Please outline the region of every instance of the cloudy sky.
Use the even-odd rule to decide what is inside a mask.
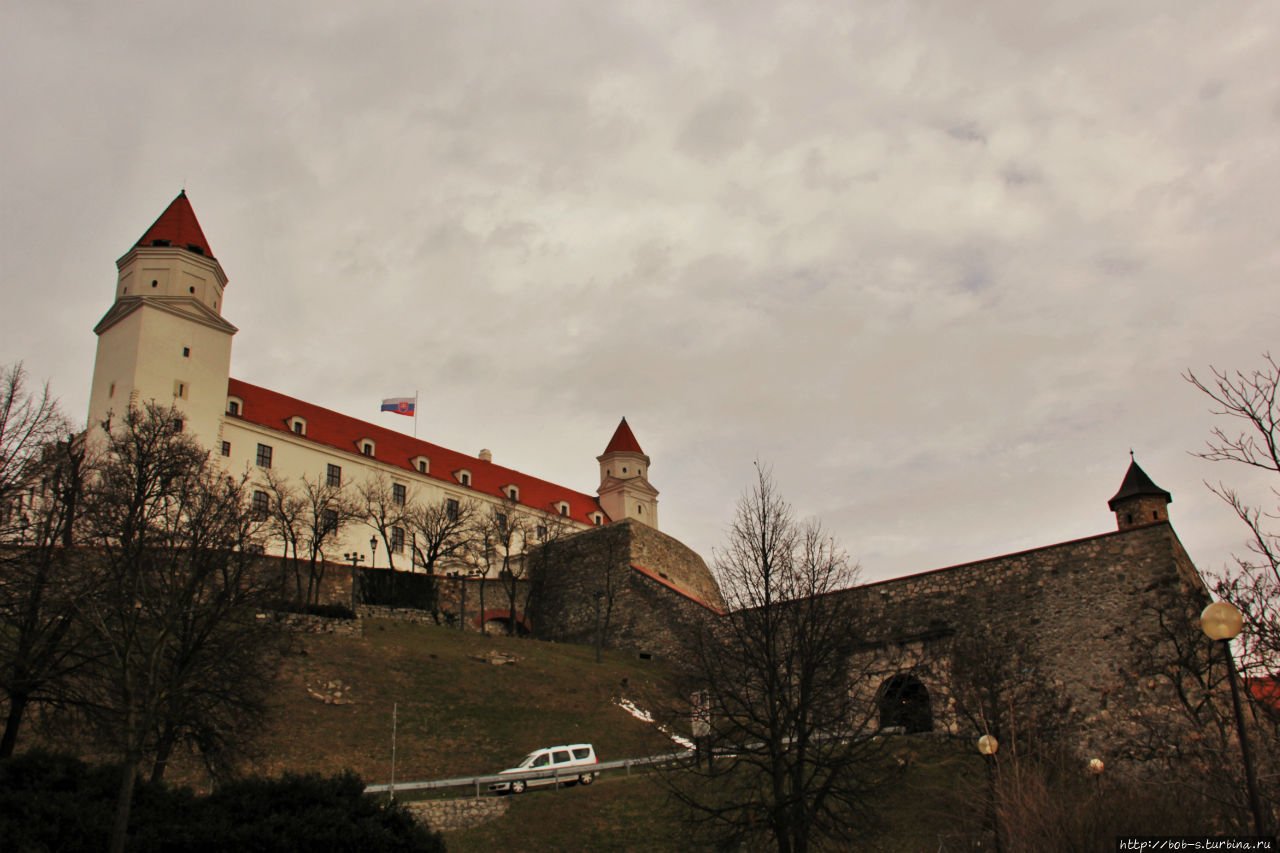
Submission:
[[[1192,457],[1214,421],[1182,371],[1254,367],[1275,342],[1280,253],[1280,8],[1275,0],[819,2],[329,2],[107,3],[10,0],[0,12],[0,364],[20,360],[84,418],[98,321],[109,306],[118,259],[184,186],[229,281],[223,312],[235,325],[234,376],[401,429],[408,420],[376,413],[380,397],[421,392],[421,437],[590,492],[598,484],[595,458],[624,414],[651,459],[663,529],[710,557],[759,458],[801,515],[818,515],[875,580],[1113,530],[1106,502],[1120,484],[1132,450],[1154,480],[1174,494],[1173,524],[1202,570],[1221,568],[1243,537],[1202,480],[1256,481]]]

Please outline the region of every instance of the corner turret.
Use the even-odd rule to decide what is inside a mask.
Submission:
[[[95,327],[98,343],[88,417],[91,428],[101,424],[108,416],[151,401],[163,406],[174,406],[182,412],[187,429],[208,446],[216,447],[226,400],[232,337],[238,330],[221,316],[222,295],[229,280],[211,250],[184,190],[117,263],[118,277],[113,304]]]
[[[602,455],[596,458],[600,464],[601,482],[598,492],[600,505],[613,521],[630,518],[657,529],[657,490],[646,480],[651,459],[642,451],[624,416]]]
[[[1131,451],[1131,462],[1119,490],[1108,502],[1109,508],[1115,513],[1119,531],[1155,523],[1168,521],[1167,505],[1172,501],[1171,494],[1156,485],[1134,460]]]

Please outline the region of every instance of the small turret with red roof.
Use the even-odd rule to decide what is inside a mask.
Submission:
[[[648,482],[647,475],[651,460],[642,450],[624,416],[602,454],[597,459],[600,465],[601,483],[598,492],[600,505],[614,522],[629,517],[657,529],[657,490]]]

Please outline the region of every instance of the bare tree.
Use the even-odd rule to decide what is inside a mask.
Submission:
[[[713,564],[731,612],[701,635],[694,649],[691,686],[706,690],[700,717],[725,755],[704,766],[686,768],[673,790],[698,825],[732,844],[760,846],[767,837],[779,851],[801,853],[822,839],[833,839],[866,826],[872,816],[868,797],[884,782],[883,740],[866,736],[874,709],[857,686],[862,617],[860,596],[841,592],[856,578],[856,567],[816,521],[799,522],[780,496],[768,471],[757,465],[755,484],[740,500],[725,549],[717,553]]]
[[[1050,680],[1039,656],[1028,643],[1024,632],[982,621],[964,625],[951,641],[947,687],[956,715],[977,735],[991,735],[999,741],[1001,757],[1017,760],[1023,757],[1049,757],[1063,734],[1071,728],[1071,703],[1063,685]],[[990,607],[975,607],[974,612],[997,612],[993,603]]]
[[[395,555],[405,551],[405,536],[408,520],[412,515],[412,505],[405,486],[393,483],[383,472],[372,472],[358,488],[359,515],[368,526],[372,528],[383,543],[387,554],[389,568],[395,572]]]
[[[523,513],[515,500],[506,499],[502,503],[490,506],[476,518],[476,556],[483,564],[484,572],[479,576],[482,620],[481,628],[484,629],[485,589],[487,580],[496,578],[508,606],[508,634],[516,634],[520,582],[527,581],[524,548],[534,533],[529,516]]]
[[[0,372],[0,621],[0,689],[6,698],[7,716],[0,748],[0,757],[12,756],[27,709],[38,703],[59,704],[72,701],[73,676],[90,657],[76,618],[77,603],[90,589],[71,548],[75,521],[85,474],[85,443],[71,434],[46,388],[36,394],[25,391],[21,364]]]
[[[439,594],[436,585],[437,572],[444,566],[463,561],[470,546],[477,510],[474,502],[443,498],[439,502],[410,505],[405,514],[405,522],[411,537],[414,562],[424,570],[428,585],[428,604],[435,620],[439,623]]]
[[[1230,506],[1249,531],[1246,554],[1236,554],[1234,571],[1217,583],[1215,592],[1241,609],[1247,623],[1237,645],[1242,652],[1240,664],[1244,673],[1275,672],[1280,668],[1280,535],[1272,526],[1280,515],[1280,490],[1272,485],[1268,508],[1257,506],[1232,488],[1220,482],[1209,488]],[[1213,401],[1214,413],[1228,419],[1228,426],[1216,426],[1199,457],[1210,461],[1235,463],[1274,474],[1280,474],[1280,367],[1270,354],[1263,355],[1263,367],[1254,370],[1229,372],[1210,367],[1212,379],[1205,381],[1189,370],[1183,378]]]
[[[16,503],[20,495],[30,491],[31,468],[41,460],[47,446],[54,442],[70,438],[68,426],[46,384],[38,391],[28,391],[24,366],[20,363],[0,368],[0,524],[0,540],[12,540],[21,521],[23,507]]]
[[[326,550],[340,542],[342,532],[355,520],[363,517],[363,508],[343,485],[303,476],[296,484],[274,470],[266,470],[260,485],[266,490],[267,498],[264,512],[267,531],[282,543],[282,562],[292,574],[299,602],[316,604],[323,585],[327,557]]]
[[[144,410],[132,409],[117,423],[108,422],[103,459],[84,501],[85,536],[95,575],[94,594],[80,607],[85,626],[101,649],[100,664],[86,681],[95,691],[91,718],[105,743],[121,757],[122,773],[110,849],[123,851],[136,776],[149,757],[157,778],[172,746],[185,740],[219,757],[254,733],[273,674],[274,649],[271,620],[259,617],[269,595],[254,565],[255,526],[246,499],[246,483],[220,474],[208,463],[207,453],[183,432],[179,412],[151,405]]]

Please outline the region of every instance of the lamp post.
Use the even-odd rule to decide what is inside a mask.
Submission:
[[[976,746],[979,753],[984,756],[984,761],[988,778],[989,798],[988,804],[990,821],[994,836],[994,849],[999,853],[1002,849],[1001,845],[996,802],[996,787],[993,767],[995,763],[999,745],[998,739],[989,734],[984,734],[977,741]]]
[[[1222,601],[1209,604],[1201,613],[1201,629],[1216,644],[1221,644],[1226,662],[1228,678],[1231,690],[1234,714],[1245,772],[1247,788],[1256,834],[1260,836],[1266,836],[1264,816],[1257,789],[1256,776],[1245,726],[1243,711],[1236,679],[1236,673],[1229,645],[1231,640],[1239,634],[1243,626],[1243,616],[1235,606],[1228,602]]]
[[[353,552],[343,554],[345,560],[351,561],[351,611],[356,614],[359,603],[359,585],[358,566],[364,559],[363,555]]]
[[[1095,778],[1097,791],[1098,795],[1101,796],[1102,782],[1102,775],[1105,768],[1104,762],[1100,759],[1095,757],[1089,760],[1087,767],[1089,773]]]
[[[372,570],[375,566],[375,564],[377,545],[377,539],[375,536],[371,536],[370,541],[370,567]]]

